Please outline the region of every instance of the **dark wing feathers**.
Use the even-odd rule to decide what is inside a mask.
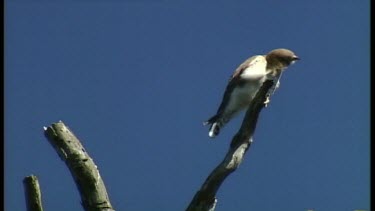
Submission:
[[[205,122],[204,123],[205,125],[214,123],[220,117],[224,111],[229,101],[230,95],[232,91],[235,87],[237,83],[242,79],[239,77],[245,69],[247,69],[256,56],[253,56],[243,62],[235,71],[232,75],[229,80],[229,82],[224,93],[222,101],[220,105],[216,114]]]

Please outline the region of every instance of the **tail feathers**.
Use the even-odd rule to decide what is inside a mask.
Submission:
[[[211,125],[209,129],[209,133],[208,134],[210,138],[214,138],[215,137],[219,134],[220,130],[224,125],[227,122],[220,118],[216,115],[214,116],[202,124],[207,125]]]

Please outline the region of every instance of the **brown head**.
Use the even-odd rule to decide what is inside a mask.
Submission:
[[[299,57],[295,55],[295,53],[290,50],[281,48],[279,49],[275,49],[271,51],[266,55],[267,65],[272,67],[276,67],[278,69],[283,69],[287,67],[291,64],[292,64],[297,60],[299,60]]]

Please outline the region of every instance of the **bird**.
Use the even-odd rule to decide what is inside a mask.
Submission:
[[[218,109],[216,114],[203,123],[205,125],[210,125],[208,136],[212,138],[216,137],[219,133],[221,128],[240,112],[248,107],[263,84],[267,80],[271,80],[274,82],[272,87],[268,91],[266,100],[264,103],[266,107],[270,101],[270,97],[280,85],[280,78],[284,70],[290,65],[301,59],[292,51],[284,48],[278,48],[271,51],[265,55],[254,55],[246,60],[238,66],[230,78],[223,96],[222,101]]]

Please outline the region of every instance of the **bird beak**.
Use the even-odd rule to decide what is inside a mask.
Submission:
[[[293,61],[299,60],[301,59],[297,56],[294,56],[293,59]]]

